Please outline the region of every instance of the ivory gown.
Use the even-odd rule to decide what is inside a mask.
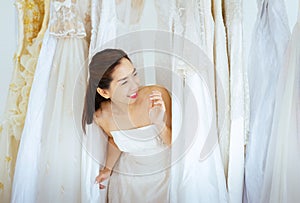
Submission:
[[[62,1],[57,1],[53,0],[50,5],[50,19],[48,29],[44,39],[42,48],[30,95],[28,110],[17,159],[13,185],[12,198],[11,202],[81,202],[81,198],[86,190],[81,191],[81,168],[83,168],[81,161],[82,151],[82,147],[80,141],[81,131],[74,121],[74,115],[79,116],[82,114],[86,75],[86,67],[85,61],[87,57],[88,46],[86,37],[89,24],[85,18],[89,13],[89,5],[84,1],[80,1],[74,2],[70,0]],[[73,108],[74,97],[80,105]],[[74,88],[78,81],[81,85],[75,90]],[[84,70],[82,74],[78,77],[80,71]],[[78,93],[76,98],[74,93]]]
[[[108,186],[108,202],[116,203],[135,202],[169,202],[169,187],[170,181],[169,177],[170,157],[170,148],[163,144],[158,134],[159,133],[155,125],[150,125],[134,129],[117,131],[110,131],[116,144],[122,153],[114,168],[114,170],[110,178]]]
[[[261,194],[265,170],[266,158],[270,140],[274,111],[274,106],[276,98],[276,89],[278,81],[278,76],[283,64],[284,54],[290,34],[284,0],[260,0],[258,3],[258,13],[253,35],[249,58],[248,72],[250,96],[250,116],[249,139],[246,147],[245,170],[244,199],[245,202],[256,203],[260,201]]]
[[[300,145],[300,45],[300,1],[298,1],[298,19],[291,36],[284,59],[284,65],[279,75],[279,80],[276,93],[277,92],[274,111],[273,123],[270,140],[270,145],[267,151],[265,172],[262,189],[261,203],[282,203],[299,202],[300,198]]]

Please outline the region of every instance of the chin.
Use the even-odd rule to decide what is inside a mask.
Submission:
[[[132,99],[134,98],[128,98],[127,103],[128,104],[132,104],[136,102],[137,100],[137,98]]]
[[[134,104],[135,103],[137,99],[130,99],[128,102],[128,104]]]

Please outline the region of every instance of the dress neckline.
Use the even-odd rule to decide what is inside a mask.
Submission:
[[[138,130],[144,129],[148,128],[152,126],[155,126],[155,124],[150,124],[148,125],[142,126],[140,127],[127,129],[115,130],[110,131],[110,133],[119,132],[129,131]]]

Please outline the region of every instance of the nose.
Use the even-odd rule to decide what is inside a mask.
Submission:
[[[130,82],[130,89],[133,90],[137,90],[139,86],[139,79],[137,78],[131,77]]]

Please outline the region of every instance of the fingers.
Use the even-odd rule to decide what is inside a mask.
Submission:
[[[161,92],[155,90],[151,92],[153,93],[150,95],[150,99],[153,100],[158,99],[162,99],[161,95],[162,97]]]
[[[165,103],[161,100],[158,100],[153,103],[155,105],[163,105]]]
[[[162,93],[158,91],[152,91],[152,94],[149,95],[149,101],[150,99],[149,106],[149,116],[151,123],[155,124],[160,125],[165,122],[164,121],[165,113],[166,109],[164,101],[162,97]]]
[[[97,176],[95,180],[95,185],[97,183],[98,184],[103,181],[101,177]]]
[[[96,176],[95,184],[99,184],[99,189],[104,189],[107,187],[104,185],[100,183],[106,180],[104,179],[106,178],[103,178],[99,176],[97,178]]]
[[[107,187],[104,185],[100,183],[104,182],[107,178],[105,175],[101,174],[102,175],[98,175],[95,179],[95,184],[99,184],[99,189],[104,189]]]
[[[151,95],[148,96],[150,97],[149,100],[150,98],[149,108],[156,106],[160,106],[164,108],[162,109],[165,109],[164,101],[163,101],[161,92],[154,90]]]

